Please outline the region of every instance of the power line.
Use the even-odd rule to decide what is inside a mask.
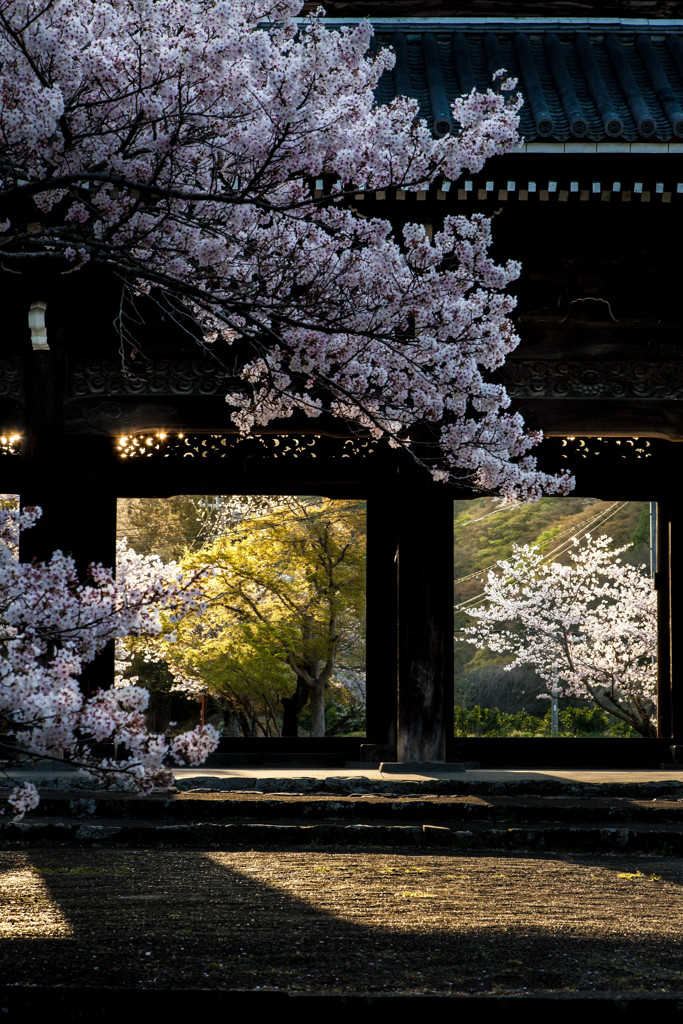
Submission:
[[[464,576],[454,580],[454,587],[471,579],[478,577],[481,573],[491,571],[498,564],[498,560],[489,565],[474,571]],[[462,527],[465,528],[473,523],[479,522],[486,518],[493,513],[490,513],[477,519],[470,520],[466,523]],[[593,517],[588,523],[592,524],[597,521],[603,513],[599,513],[598,515]],[[519,506],[505,506],[508,508],[516,510]],[[569,535],[571,536],[577,532],[578,528]],[[503,511],[504,509],[493,510],[496,511]],[[613,503],[612,507],[618,503]],[[562,536],[561,532],[558,536]]]
[[[629,503],[616,501],[593,516],[586,522],[576,525],[569,533],[567,539],[544,556],[544,562],[555,561],[573,545],[574,540],[586,535],[597,525],[603,525],[620,512]],[[484,593],[479,593],[455,606],[456,611],[464,610],[469,606],[475,606],[484,602],[486,598]],[[487,567],[454,581],[454,586],[480,576],[481,573],[491,572],[500,562],[496,561]],[[563,536],[563,531],[558,536]],[[465,526],[471,525],[468,522]],[[473,520],[469,522],[481,521]]]
[[[230,536],[236,539],[253,534],[255,530],[267,530],[275,521],[278,525],[285,526],[332,517],[335,522],[348,518],[355,518],[357,514],[365,508],[365,501],[358,500],[328,499],[313,497],[308,501],[297,496],[282,495],[284,496],[266,496],[286,502],[289,498],[302,503],[302,511],[298,514],[294,513],[291,507],[271,508],[261,514],[257,511],[251,515],[247,513],[239,520],[232,524],[226,524],[226,528],[209,532],[205,530],[189,535],[179,530],[178,540],[186,544],[196,541],[210,542],[225,536]],[[157,529],[149,528],[145,530],[135,529],[122,530],[129,541],[150,544],[158,540],[162,530],[168,530],[168,525],[161,523]],[[271,523],[259,527],[258,518],[270,518]],[[315,512],[315,507],[321,501],[328,501],[327,506]],[[142,499],[137,501],[157,501],[165,499]],[[241,521],[246,521],[248,525],[241,526]],[[338,503],[342,507],[335,507]]]

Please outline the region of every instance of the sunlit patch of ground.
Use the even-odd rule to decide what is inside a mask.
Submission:
[[[662,935],[665,916],[665,930],[677,944],[683,937],[683,889],[651,868],[622,871],[606,857],[601,862],[583,865],[559,860],[511,858],[418,857],[383,853],[339,854],[311,854],[283,853],[276,859],[216,852],[205,855],[217,865],[260,882],[336,919],[406,932],[435,929],[462,932],[485,929],[505,930],[531,926],[538,934],[564,932],[583,936]]]
[[[72,936],[73,930],[54,899],[40,873],[31,864],[27,856],[19,853],[14,854],[0,853],[0,939],[55,938]]]
[[[356,851],[310,848],[295,850],[80,849],[57,847],[0,853],[4,903],[0,910],[0,969],[6,985],[88,986],[92,987],[258,989],[338,993],[650,993],[683,996],[683,859],[669,857],[551,856],[476,856],[376,848]]]

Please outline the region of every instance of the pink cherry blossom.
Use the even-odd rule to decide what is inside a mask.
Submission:
[[[121,281],[122,299],[149,292],[169,317],[191,314],[205,343],[234,345],[236,380],[227,396],[234,424],[244,432],[295,416],[343,418],[353,427],[408,449],[440,479],[454,479],[523,499],[568,490],[571,480],[540,473],[529,451],[539,440],[509,408],[506,390],[485,380],[519,342],[509,317],[515,302],[504,290],[520,271],[513,260],[498,265],[489,255],[490,225],[488,218],[447,215],[432,237],[423,224],[408,223],[396,233],[386,218],[362,215],[363,198],[399,189],[415,193],[481,170],[486,160],[518,146],[518,99],[513,81],[500,74],[488,91],[460,97],[452,106],[457,132],[437,140],[410,97],[379,106],[372,91],[395,60],[390,50],[368,53],[372,30],[368,22],[329,30],[321,13],[298,19],[302,0],[5,0],[0,0],[0,253],[5,269],[76,272],[88,263],[106,267]]]
[[[109,642],[127,636],[160,633],[165,620],[170,622],[198,604],[197,578],[183,574],[176,565],[164,565],[159,559],[139,556],[122,546],[116,574],[100,565],[90,565],[90,580],[79,582],[72,559],[57,550],[47,563],[19,563],[16,551],[17,531],[31,527],[41,510],[33,508],[18,512],[0,508],[0,749],[5,756],[31,760],[49,758],[75,765],[107,786],[144,792],[174,783],[167,764],[198,764],[215,748],[219,735],[209,726],[176,736],[150,734],[144,716],[149,697],[147,691],[121,678],[116,686],[85,697],[78,682],[81,671]],[[32,783],[16,787],[6,801],[17,819],[37,804],[38,795]],[[112,758],[102,752],[104,744],[117,751]]]

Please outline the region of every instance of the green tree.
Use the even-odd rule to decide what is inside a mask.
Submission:
[[[187,551],[200,546],[211,532],[207,512],[218,499],[212,496],[177,495],[165,498],[120,498],[117,504],[117,534],[119,538],[126,538],[130,547],[141,554],[156,554],[166,562],[180,560]]]
[[[217,697],[238,720],[243,731],[272,731],[277,720],[284,735],[296,735],[299,716],[307,704],[311,715],[311,735],[325,735],[325,695],[342,669],[361,670],[364,652],[365,572],[365,509],[359,502],[322,499],[276,498],[251,510],[243,505],[227,533],[184,557],[183,567],[211,566],[213,571],[203,584],[206,604],[203,612],[186,616],[170,635],[153,642],[154,653],[167,660],[172,671],[188,690],[205,690]]]

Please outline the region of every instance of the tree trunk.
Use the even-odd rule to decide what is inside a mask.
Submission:
[[[224,727],[223,736],[233,738],[238,737],[243,734],[240,729],[240,725],[235,714],[230,711],[224,711]]]
[[[298,736],[298,724],[299,716],[305,705],[309,696],[309,689],[302,679],[297,676],[297,685],[294,694],[288,697],[282,697],[283,713],[282,736],[287,736],[294,737]]]
[[[250,720],[249,716],[242,711],[237,711],[235,715],[240,727],[242,735],[247,738],[253,736],[255,732],[252,721]]]
[[[311,723],[311,736],[320,737],[325,736],[326,731],[325,722],[325,683],[318,679],[314,683],[309,689],[310,699]]]

